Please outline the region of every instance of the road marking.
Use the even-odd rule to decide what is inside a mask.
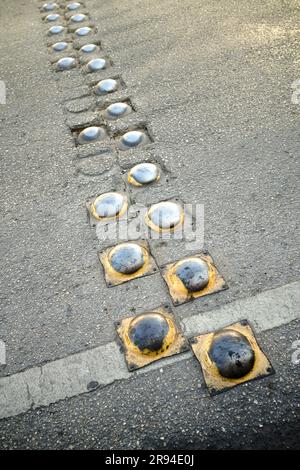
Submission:
[[[186,359],[192,356],[191,352],[184,353],[155,363],[134,373],[128,373],[125,363],[124,358],[115,342],[111,343],[36,367],[0,379],[0,419],[12,416],[71,397],[86,393],[91,382],[96,382],[101,386],[111,384],[116,381],[130,378],[142,373]],[[182,321],[182,329],[187,336],[198,334],[214,330],[242,319],[247,319],[252,325],[255,332],[260,332],[289,323],[299,317],[300,293],[300,280],[281,287],[260,293],[253,297],[238,300],[216,309],[187,318]]]

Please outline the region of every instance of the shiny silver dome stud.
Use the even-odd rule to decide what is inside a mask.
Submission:
[[[144,134],[142,131],[129,131],[122,136],[121,140],[121,144],[123,144],[125,148],[126,147],[131,147],[129,148],[135,147],[142,143],[143,142]]]
[[[62,71],[64,70],[68,70],[74,67],[75,67],[76,63],[75,59],[71,57],[65,57],[58,60],[56,65],[58,70]]]
[[[197,292],[206,287],[209,281],[209,271],[207,263],[203,260],[199,258],[189,258],[178,264],[178,266],[175,270],[175,274],[180,280],[189,292]]]
[[[107,64],[106,60],[101,58],[91,59],[87,64],[87,67],[90,72],[94,72],[105,69],[107,65]]]
[[[52,22],[57,21],[60,17],[60,15],[56,13],[52,13],[54,14],[50,14],[46,16],[45,20],[48,22]]]
[[[98,82],[94,89],[95,94],[99,95],[111,93],[115,92],[118,88],[118,83],[116,80],[112,79],[105,79]]]
[[[80,52],[87,53],[92,53],[96,51],[97,49],[97,45],[93,44],[87,44],[85,45],[80,48]]]
[[[143,250],[139,244],[130,242],[132,243],[123,243],[118,245],[111,250],[109,254],[109,262],[112,268],[117,272],[121,274],[129,275],[137,272],[143,266],[145,262]]]
[[[69,4],[68,4],[66,8],[70,11],[72,11],[76,10],[81,7],[81,4],[78,2],[73,2]]]
[[[75,30],[75,34],[80,37],[86,36],[87,35],[91,33],[92,31],[92,29],[91,28],[86,26],[87,27],[82,27]]]
[[[146,219],[147,224],[153,229],[157,231],[171,230],[182,224],[184,217],[184,213],[182,207],[178,204],[174,202],[170,201],[163,202],[152,205],[148,211]]]
[[[98,220],[107,219],[111,219],[119,217],[125,213],[127,209],[127,199],[125,195],[115,192],[110,192],[101,195],[97,197],[91,206],[91,212],[94,217]]]
[[[136,165],[129,171],[128,176],[128,182],[136,186],[140,186],[149,184],[160,179],[160,172],[158,167],[152,163],[142,163],[137,165]]]
[[[52,50],[58,52],[64,51],[68,47],[68,43],[64,42],[59,42],[52,45]]]
[[[78,143],[81,144],[91,143],[102,140],[106,137],[106,132],[104,128],[97,126],[91,126],[81,131],[78,136]]]
[[[70,21],[75,23],[79,23],[84,21],[87,20],[87,16],[84,14],[78,13],[78,14],[71,16]]]
[[[63,26],[59,25],[54,25],[56,26],[52,26],[49,30],[50,31],[48,31],[50,35],[54,35],[59,34],[63,32],[65,28]]]
[[[115,120],[130,113],[133,109],[126,103],[122,102],[118,102],[112,104],[108,106],[104,112],[104,116],[108,119],[111,120]]]
[[[45,11],[51,11],[55,10],[58,6],[57,4],[52,2],[53,3],[45,3],[42,8]]]

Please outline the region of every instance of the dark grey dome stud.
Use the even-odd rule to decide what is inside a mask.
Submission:
[[[140,315],[134,318],[129,327],[128,335],[132,343],[143,353],[159,353],[163,349],[166,338],[169,331],[169,325],[164,316],[159,313],[153,312]]]
[[[189,292],[196,292],[201,290],[206,287],[209,281],[209,271],[207,263],[203,260],[198,258],[190,258],[179,264],[175,271],[175,275],[179,278]]]
[[[133,274],[137,271],[143,266],[145,262],[143,252],[141,246],[135,243],[122,243],[112,249],[109,255],[109,260],[111,265],[113,269],[119,273],[127,275]]]

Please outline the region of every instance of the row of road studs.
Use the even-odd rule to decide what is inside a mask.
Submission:
[[[117,336],[130,372],[156,361],[191,349],[201,365],[205,382],[211,395],[227,390],[239,384],[275,373],[272,366],[258,345],[251,327],[245,319],[220,330],[187,339],[182,333],[169,306],[163,305],[151,311],[125,318],[116,323]],[[167,285],[174,306],[223,290],[227,286],[209,254],[201,252],[162,267],[157,265],[145,240],[127,241],[99,252],[99,259],[103,266],[105,278],[108,288],[160,271]],[[113,69],[113,61],[103,52],[99,41],[91,41],[97,30],[83,2],[44,3],[40,9],[44,23],[48,26],[47,36],[53,68],[59,73],[78,68],[85,74],[93,74]],[[81,146],[104,142],[110,139],[108,128],[103,123],[113,123],[135,112],[130,100],[112,101],[102,112],[102,123],[84,126],[77,126],[72,129],[75,146]],[[148,208],[145,218],[145,222],[149,229],[160,234],[176,232],[182,226],[187,215],[182,205],[176,200],[155,202]],[[101,194],[87,204],[91,221],[106,223],[120,220],[128,211],[130,201],[125,193],[114,191]],[[141,162],[132,166],[127,175],[127,185],[141,187],[155,184],[161,179],[161,169],[153,162]],[[129,129],[113,139],[118,151],[123,152],[148,145],[152,139],[144,125],[139,128]],[[103,96],[116,94],[122,85],[121,78],[112,76],[105,77],[93,86],[93,96]]]

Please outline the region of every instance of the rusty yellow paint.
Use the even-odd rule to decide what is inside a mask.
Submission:
[[[214,332],[200,335],[190,339],[192,349],[201,366],[206,384],[211,395],[217,394],[243,383],[270,375],[275,372],[274,371],[270,362],[260,348],[258,344],[251,328],[247,323],[242,321],[225,327],[221,331],[233,330],[242,334],[247,338],[254,352],[255,360],[252,370],[242,377],[235,379],[223,377],[219,372],[218,368],[209,356],[209,352],[214,336]]]
[[[211,294],[223,290],[227,287],[225,281],[219,273],[216,268],[210,255],[202,254],[197,254],[190,257],[188,257],[174,263],[168,264],[163,270],[162,274],[164,279],[167,284],[172,299],[175,304],[181,304],[196,298]],[[190,292],[185,286],[178,276],[175,274],[177,269],[180,265],[188,260],[193,260],[195,259],[201,259],[207,263],[209,274],[209,280],[207,285],[201,290],[194,292]]]
[[[110,259],[114,251],[114,249],[118,247],[118,245],[109,248],[98,254],[100,260],[102,264],[104,269],[105,279],[109,286],[115,286],[143,276],[148,275],[154,273],[157,269],[156,264],[149,252],[148,246],[145,241],[135,241],[131,243],[140,246],[142,250],[143,254],[144,262],[143,266],[135,272],[131,274],[126,274],[120,273],[115,270],[110,263]],[[128,244],[132,242],[126,242]]]
[[[182,334],[179,328],[175,323],[173,316],[169,313],[167,309],[163,307],[160,307],[153,310],[137,316],[128,317],[122,320],[117,328],[117,332],[122,343],[124,350],[125,357],[128,368],[130,371],[138,369],[163,358],[172,356],[188,350],[189,346],[187,339]],[[166,336],[162,348],[158,351],[153,352],[147,349],[141,351],[131,342],[129,335],[129,328],[133,326],[135,322],[142,318],[143,315],[152,314],[155,313],[159,313],[165,318],[169,326],[169,331]]]

